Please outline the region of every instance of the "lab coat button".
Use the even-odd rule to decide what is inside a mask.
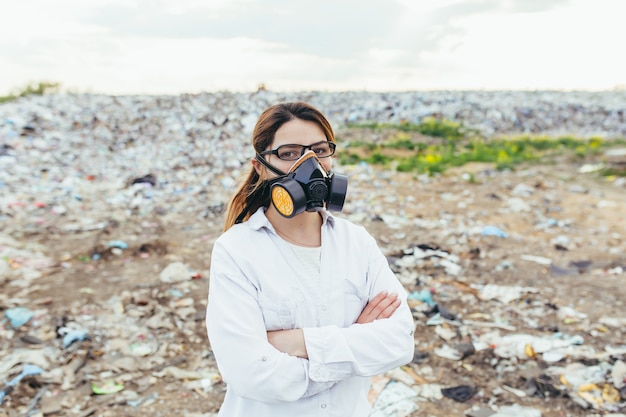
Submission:
[[[324,409],[328,406],[325,404],[321,404],[321,408]]]

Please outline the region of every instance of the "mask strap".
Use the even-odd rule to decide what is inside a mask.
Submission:
[[[270,164],[263,158],[260,154],[256,153],[255,159],[260,163],[270,170],[274,173],[280,176],[283,176],[288,175]]]
[[[244,218],[248,212],[250,208],[250,205],[247,205],[237,218],[236,217],[235,224],[237,224],[242,223],[242,222]]]
[[[250,203],[245,206],[245,207],[235,220],[235,224],[238,224],[243,222],[243,220],[250,210],[252,204]],[[266,187],[265,191],[260,191],[263,193],[268,192],[267,189],[269,189],[273,183],[277,182],[278,181],[283,177],[285,176],[283,173],[282,177],[275,178],[269,180],[265,180],[263,186]]]

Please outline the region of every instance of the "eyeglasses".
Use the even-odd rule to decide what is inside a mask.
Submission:
[[[271,154],[276,155],[279,159],[287,161],[294,161],[300,158],[305,152],[308,149],[312,150],[318,158],[324,158],[332,156],[335,152],[336,144],[327,140],[308,145],[308,146],[296,144],[287,144],[279,146],[275,149],[261,152],[260,155],[266,155]]]

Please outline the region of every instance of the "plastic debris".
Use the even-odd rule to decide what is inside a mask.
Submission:
[[[499,228],[495,226],[486,226],[481,229],[481,235],[486,236],[495,236],[503,238],[508,238],[508,234]]]
[[[504,286],[492,284],[488,284],[479,288],[478,296],[483,300],[491,300],[496,299],[501,302],[507,304],[513,301],[521,299],[525,294],[535,294],[539,292],[538,288],[532,287],[508,286]]]
[[[613,385],[616,389],[620,390],[626,386],[626,362],[622,361],[623,360],[619,360],[615,362],[615,363],[611,372],[611,377]]]
[[[626,317],[602,317],[597,321],[601,324],[611,327],[618,328],[622,328],[626,327]]]
[[[124,385],[115,382],[111,380],[105,382],[100,384],[92,383],[91,386],[93,393],[99,395],[103,395],[114,394],[124,390]]]
[[[401,382],[390,381],[384,388],[374,403],[370,417],[407,417],[419,408],[417,404],[413,399],[418,395],[415,391]]]
[[[168,283],[176,283],[192,279],[195,273],[190,267],[181,262],[175,262],[170,264],[160,273],[159,278],[161,282]]]
[[[557,312],[557,316],[564,324],[569,324],[577,323],[588,318],[587,314],[580,312],[569,306],[564,306],[559,308]]]
[[[128,249],[129,245],[125,242],[117,240],[113,240],[108,243],[108,247],[113,248],[124,249],[122,250]]]
[[[475,406],[470,409],[465,411],[465,416],[470,417],[489,417],[495,414],[496,412],[490,408],[488,408]]]
[[[511,406],[501,406],[497,412],[490,417],[541,417],[542,415],[541,411],[537,409],[530,407],[519,406],[518,404],[515,404]]]
[[[583,345],[584,341],[581,336],[572,336],[568,337],[560,335],[541,337],[528,334],[509,334],[494,339],[486,335],[485,339],[494,347],[494,352],[498,357],[509,358],[516,357],[520,359],[525,359],[532,358],[536,355],[543,354],[543,359],[549,362],[557,361],[567,354],[573,354],[576,352],[570,349],[573,346]],[[548,356],[547,353],[558,355],[557,358]]]
[[[65,329],[63,336],[63,349],[67,348],[75,342],[78,341],[82,341],[89,338],[88,331],[81,329]]]
[[[543,265],[548,265],[552,264],[552,260],[544,257],[532,255],[528,255],[524,254],[520,255],[520,259],[537,263]]]
[[[17,307],[13,308],[10,308],[5,311],[5,315],[9,320],[12,327],[16,329],[22,326],[28,322],[35,315],[32,311],[25,307]]]
[[[408,297],[409,300],[416,300],[421,301],[425,303],[430,307],[432,307],[436,304],[433,300],[431,291],[427,289],[424,289],[420,291],[419,292],[415,291],[409,294]]]
[[[466,385],[455,386],[457,387],[442,388],[441,391],[443,396],[454,400],[458,402],[465,402],[469,400],[476,392],[476,388],[472,386]]]
[[[447,345],[444,345],[444,346],[437,348],[434,349],[434,354],[442,358],[453,360],[461,360],[463,357],[463,353]]]
[[[8,388],[13,387],[20,383],[22,379],[28,376],[39,375],[45,371],[38,366],[29,364],[25,364],[22,371],[16,376],[10,380],[0,392],[0,405],[2,404]]]

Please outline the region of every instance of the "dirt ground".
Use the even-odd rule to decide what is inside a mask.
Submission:
[[[512,172],[497,172],[487,165],[466,166],[433,178],[360,167],[344,169],[350,178],[349,201],[341,215],[365,225],[375,237],[399,275],[410,276],[408,269],[394,264],[410,248],[420,245],[437,247],[457,256],[462,271],[456,276],[430,264],[413,267],[416,278],[406,286],[408,293],[431,287],[435,300],[462,319],[488,316],[491,323],[501,311],[512,330],[501,333],[553,334],[557,331],[583,336],[585,345],[603,353],[606,346],[624,346],[625,330],[598,324],[600,317],[625,317],[626,283],[626,251],[626,191],[593,174],[578,174],[581,162],[565,159],[544,164],[523,166]],[[170,365],[190,371],[207,370],[216,371],[204,324],[211,246],[221,230],[222,214],[209,212],[204,218],[186,213],[155,214],[150,216],[130,216],[123,221],[109,221],[104,229],[69,233],[54,225],[33,232],[28,226],[10,236],[25,247],[35,245],[56,263],[26,289],[12,284],[9,279],[0,279],[4,308],[20,298],[22,304],[40,312],[35,321],[14,331],[5,326],[0,362],[16,349],[39,350],[62,343],[55,330],[80,317],[91,317],[91,338],[74,344],[52,363],[55,368],[72,369],[73,378],[65,387],[40,376],[27,378],[5,397],[0,415],[15,416],[43,408],[47,415],[98,416],[198,416],[216,412],[224,395],[224,384],[218,381],[209,390],[187,384],[192,380],[158,373]],[[425,321],[429,320],[423,308],[416,308],[415,346],[422,358],[409,366],[421,378],[448,387],[466,384],[476,387],[476,394],[464,403],[447,398],[421,401],[413,416],[458,416],[474,406],[518,404],[539,409],[544,417],[603,415],[603,410],[585,409],[564,394],[555,398],[521,397],[502,389],[503,385],[525,391],[528,378],[549,366],[539,359],[509,360],[506,370],[490,349],[479,351],[460,361],[445,359],[432,353],[445,343]],[[169,324],[153,329],[160,346],[155,353],[128,364],[112,353],[114,343],[129,335],[111,328],[112,321],[128,322],[130,327],[156,316]],[[523,299],[506,304],[478,299],[471,286],[488,284],[538,288],[538,292],[525,295]],[[159,280],[159,273],[169,264],[180,261],[197,271],[194,278],[175,287],[183,296],[175,297],[172,286]],[[126,388],[117,394],[93,395],[90,384],[110,376]],[[587,315],[585,320],[566,323],[557,316],[557,308],[567,306]],[[102,246],[112,239],[126,240],[130,247],[118,256]],[[508,234],[507,238],[480,235],[480,227],[494,225]],[[182,318],[174,312],[186,301],[194,310]],[[527,210],[513,210],[509,204],[514,197],[528,204]],[[553,267],[528,260],[521,255],[549,258]],[[529,186],[523,196],[513,194],[519,184]],[[571,262],[591,261],[590,266],[575,269]],[[549,217],[556,226],[541,228],[541,222]],[[90,259],[95,252],[101,253],[101,260]],[[545,312],[531,316],[532,308]]]

